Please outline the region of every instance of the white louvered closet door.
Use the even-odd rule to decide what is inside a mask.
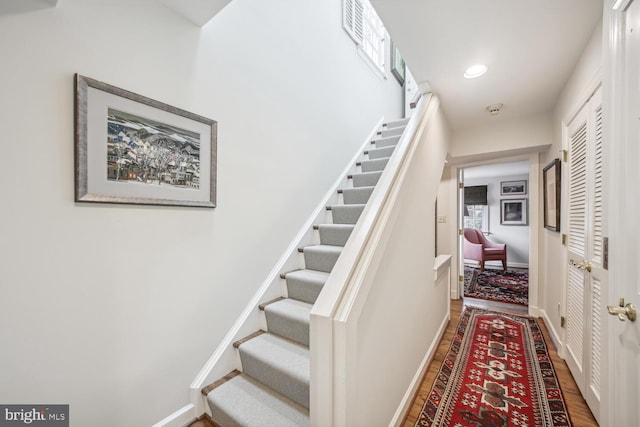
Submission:
[[[603,297],[607,281],[606,271],[603,267],[604,257],[603,176],[603,146],[601,89],[598,89],[569,125],[569,155],[568,174],[569,184],[567,208],[568,212],[568,261],[566,315],[566,361],[584,397],[597,421],[600,413],[600,391],[602,367]]]

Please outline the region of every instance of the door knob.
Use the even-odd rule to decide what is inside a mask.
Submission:
[[[627,303],[625,306],[624,299],[625,298],[621,298],[619,302],[619,307],[607,306],[608,313],[612,315],[617,315],[620,321],[624,321],[628,318],[631,321],[635,321],[637,317],[637,311],[635,305],[631,303]]]
[[[592,271],[592,265],[586,260],[580,261],[582,262],[576,263],[572,258],[569,262],[571,265],[583,270],[590,272]]]

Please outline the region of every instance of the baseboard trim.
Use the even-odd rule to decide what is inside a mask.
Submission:
[[[420,386],[428,368],[435,355],[436,351],[450,320],[450,313],[448,310],[440,326],[436,337],[431,344],[424,357],[411,383],[389,425],[392,425],[397,427],[401,426],[406,417],[411,409],[414,402],[414,398]]]
[[[194,420],[198,419],[198,414],[196,414],[195,407],[193,404],[188,404],[177,411],[171,414],[162,420],[153,425],[152,427],[182,427],[189,424]]]
[[[540,316],[543,320],[558,354],[563,360],[564,358],[563,344],[559,335],[553,325],[550,319],[545,310],[540,310],[541,316]]]

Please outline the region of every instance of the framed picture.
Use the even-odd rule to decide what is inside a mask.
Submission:
[[[398,49],[397,49],[394,44],[392,40],[390,44],[391,52],[391,71],[395,78],[396,78],[402,87],[405,81],[406,65],[404,60],[401,56]]]
[[[114,203],[203,207],[212,208],[216,206],[216,164],[217,122],[212,120],[84,76],[75,74],[75,201],[81,202]]]
[[[543,191],[544,227],[552,231],[560,232],[560,215],[561,193],[561,163],[559,159],[555,159],[543,169]]]
[[[527,195],[527,180],[519,180],[517,181],[504,181],[500,183],[500,193],[502,196],[506,196]]]
[[[528,225],[527,214],[527,199],[501,199],[501,225]]]

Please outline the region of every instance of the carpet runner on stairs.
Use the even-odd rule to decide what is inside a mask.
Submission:
[[[254,426],[303,426],[309,424],[309,390],[310,372],[309,349],[309,322],[311,309],[366,205],[403,132],[408,119],[386,123],[372,142],[373,147],[364,152],[363,159],[357,165],[360,171],[348,177],[351,185],[338,191],[342,196],[342,204],[328,206],[327,210],[331,212],[331,222],[314,226],[317,231],[318,244],[298,249],[303,254],[304,266],[300,269],[280,275],[286,283],[287,295],[260,305],[266,318],[267,331],[255,333],[233,345],[238,349],[243,373],[228,376],[214,385],[205,388],[213,420],[222,427],[235,426],[249,427]]]

